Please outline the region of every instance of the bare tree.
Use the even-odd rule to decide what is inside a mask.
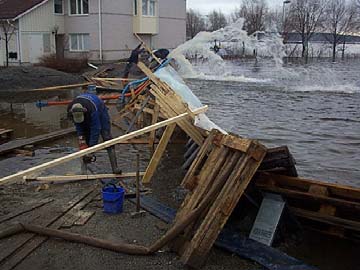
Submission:
[[[187,12],[187,16],[186,27],[187,37],[192,38],[198,33],[201,31],[204,31],[206,28],[205,20],[199,12],[192,9],[189,9]]]
[[[208,15],[209,23],[209,29],[207,30],[214,31],[215,31],[224,27],[227,25],[227,21],[225,16],[220,10],[218,11],[214,10]]]
[[[0,36],[0,41],[3,39],[5,43],[6,61],[6,67],[10,66],[9,65],[9,44],[12,37],[16,31],[16,27],[7,20],[2,20],[4,21],[0,21],[0,25],[2,34],[2,36]]]
[[[268,13],[268,7],[265,0],[243,0],[239,9],[237,9],[233,12],[231,16],[232,20],[236,20],[241,17],[245,19],[244,25],[244,29],[250,34],[251,34],[257,31],[265,31],[265,25],[266,17]]]
[[[278,9],[271,9],[273,10],[268,10],[268,11],[265,17],[265,25],[267,29],[277,29],[278,32],[282,32],[284,30],[283,23],[284,19],[283,18],[283,14],[282,10]]]
[[[324,18],[324,12],[326,5],[327,0],[292,0],[290,8],[290,13],[288,19],[289,27],[296,32],[301,36],[302,46],[302,57],[304,57],[306,64],[308,60],[309,46],[309,41],[312,36],[315,32],[320,26],[323,18]]]
[[[241,14],[240,7],[235,7],[233,11],[230,15],[230,17],[229,17],[231,22],[235,22],[236,21],[240,18],[242,18]]]
[[[334,63],[336,60],[336,54],[337,46],[341,43],[343,44],[342,53],[342,57],[344,58],[345,49],[346,41],[346,35],[350,33],[351,31],[356,29],[357,25],[357,15],[356,2],[352,1],[348,2],[343,0],[330,0],[325,11],[326,17],[324,21],[324,30],[331,32],[331,38],[326,38],[332,45],[332,59]],[[328,35],[325,36],[328,37]]]

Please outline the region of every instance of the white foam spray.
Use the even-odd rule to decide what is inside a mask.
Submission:
[[[268,34],[262,33],[261,41],[258,40],[257,36],[260,32],[250,36],[243,29],[244,19],[240,18],[235,22],[223,28],[213,32],[200,32],[192,39],[181,45],[171,52],[170,56],[177,61],[178,71],[183,77],[190,78],[204,77],[206,75],[195,71],[194,68],[188,59],[196,60],[198,62],[206,62],[216,74],[222,74],[223,78],[231,75],[227,72],[225,63],[221,56],[220,56],[210,49],[214,44],[215,39],[221,43],[222,50],[231,55],[240,53],[246,56],[253,56],[255,51],[258,57],[272,57],[275,61],[276,66],[282,66],[282,58],[285,56],[284,47],[281,37],[277,33],[277,31]]]
[[[214,32],[200,32],[192,39],[181,45],[171,52],[170,56],[174,59],[177,66],[178,73],[184,78],[190,78],[211,81],[228,81],[248,83],[257,83],[278,86],[287,91],[303,91],[307,92],[322,91],[351,93],[360,92],[360,86],[358,82],[350,77],[345,80],[343,76],[348,77],[345,73],[341,72],[342,67],[329,66],[329,64],[316,63],[308,65],[283,65],[283,58],[286,57],[286,50],[282,38],[278,32],[274,27],[270,26],[266,32],[258,32],[249,36],[243,29],[244,19],[240,18],[236,22]],[[232,61],[224,61],[221,56],[222,52],[216,53],[210,48],[214,46],[214,40],[220,41],[222,50],[229,55],[253,56],[255,51],[260,63],[259,68],[260,72],[249,72],[250,63],[239,64],[236,64]]]

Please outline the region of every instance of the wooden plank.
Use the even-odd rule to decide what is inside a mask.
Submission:
[[[125,135],[106,141],[102,143],[63,157],[42,164],[28,169],[6,177],[0,179],[0,185],[9,183],[13,183],[17,181],[21,178],[27,175],[41,171],[64,163],[84,156],[95,152],[101,150],[105,149],[111,146],[119,143],[136,137],[152,131],[165,126],[178,122],[189,116],[189,113],[185,113],[169,119],[168,119],[151,126],[146,127],[140,130],[135,131]],[[207,106],[197,109],[192,113],[196,114],[204,113],[207,109]]]
[[[199,204],[205,195],[208,193],[212,186],[216,185],[219,183],[223,186],[225,185],[227,180],[231,174],[235,166],[242,157],[240,152],[236,152],[234,153],[226,148],[222,148],[226,151],[223,153],[226,153],[225,158],[221,165],[221,169],[216,175],[216,177],[212,177],[211,175],[202,181],[196,189],[196,191],[192,195],[188,195],[189,197],[184,203],[185,205],[181,207],[181,212],[179,211],[177,215],[177,219],[183,215],[186,215],[185,211],[191,211],[188,209],[195,209]],[[198,227],[205,218],[207,214],[206,210],[198,220],[198,223],[186,229],[184,233],[183,239],[178,239],[174,244],[174,248],[179,254],[183,254],[188,247],[190,243],[182,240],[187,239],[191,239],[192,237],[194,228]],[[213,204],[217,198],[217,196],[215,196],[209,205],[209,206]]]
[[[93,192],[79,203],[72,208],[64,217],[62,217],[61,221],[60,219],[54,228],[57,229],[61,227],[69,228],[69,227],[73,226],[76,221],[81,217],[83,211],[82,209],[91,202],[99,195],[99,191],[98,190],[94,190],[94,192]]]
[[[82,226],[86,224],[95,213],[94,211],[82,211],[78,213],[80,214],[80,216],[78,220],[75,221],[74,225],[78,226]]]
[[[232,135],[228,135],[226,136],[221,136],[221,141],[217,140],[213,141],[216,143],[216,142],[220,145],[224,145],[228,147],[242,152],[247,153],[253,141],[249,139],[243,139],[236,137]]]
[[[13,129],[0,129],[0,136],[14,132],[13,131]]]
[[[274,169],[277,174],[282,174],[294,177],[298,176],[297,170],[295,166],[296,165],[296,161],[295,160],[291,154],[287,146],[282,146],[280,147],[272,148],[267,150],[267,153],[260,167],[259,168],[260,171],[269,171],[274,172]]]
[[[160,92],[156,86],[152,85],[151,87],[152,89],[150,92],[157,98],[156,102],[160,105],[161,111],[166,117],[170,118],[180,113],[178,109],[177,111],[174,110],[175,106],[167,104],[168,100],[159,94],[159,92]],[[178,124],[184,131],[186,133],[199,145],[202,145],[204,141],[203,137],[196,127],[191,123],[186,120],[182,121],[179,121]],[[183,108],[183,112],[187,111]]]
[[[94,77],[90,79],[94,80],[107,81],[133,81],[137,79],[127,78],[104,78],[98,77]]]
[[[35,145],[49,141],[55,140],[63,137],[70,134],[75,133],[75,128],[72,127],[67,129],[56,131],[42,135],[37,136],[30,138],[12,141],[9,142],[4,144],[0,145],[0,155],[8,153],[16,149],[21,148],[27,145]]]
[[[337,208],[331,205],[324,204],[323,206],[322,204],[318,212],[320,213],[329,215],[334,216],[336,215]]]
[[[178,211],[176,217],[175,221],[181,220],[188,212],[196,208],[203,198],[210,190],[214,180],[224,165],[226,159],[229,151],[228,149],[222,146],[223,147],[217,147],[213,150],[209,156],[198,177],[197,183],[193,189],[186,197]]]
[[[54,201],[54,199],[45,199],[41,201],[24,209],[19,210],[14,212],[12,212],[0,218],[0,223],[2,223],[9,220],[26,213],[30,212],[47,204]]]
[[[142,44],[145,48],[156,61],[160,64],[161,64],[161,62],[159,58],[157,57],[156,56],[151,49],[151,48],[148,47],[145,42],[141,39],[137,33],[134,33],[134,34],[136,37]]]
[[[152,81],[156,84],[158,84],[159,83],[160,79],[156,77],[153,73],[144,63],[140,62],[137,65],[142,72]]]
[[[174,131],[176,126],[176,124],[172,124],[168,126],[167,127],[161,139],[159,144],[156,149],[148,166],[142,181],[143,184],[147,184],[150,183],[152,177],[160,161],[160,160],[164,153]]]
[[[289,207],[290,210],[294,215],[308,219],[335,226],[360,232],[360,222],[345,219],[325,214],[322,213],[309,211],[297,208],[291,207]]]
[[[192,163],[183,180],[181,184],[181,186],[186,187],[188,184],[190,180],[193,177],[206,156],[208,155],[213,145],[212,143],[215,136],[220,133],[219,131],[214,129],[210,133],[204,142],[198,153],[196,158],[193,163]]]
[[[7,269],[12,269],[19,263],[37,247],[48,238],[44,238],[39,240],[32,241],[36,236],[32,234],[26,234],[23,238],[14,245],[5,250],[6,252],[2,253],[0,257],[0,267],[2,270]],[[72,199],[60,209],[59,209],[61,213],[54,211],[55,215],[50,219],[40,219],[40,225],[45,226],[49,226],[57,221],[90,194],[94,192],[94,188],[91,188],[82,192],[76,196]]]
[[[293,177],[281,175],[274,174],[265,172],[257,173],[257,182],[260,183],[264,182],[265,183],[271,180],[281,187],[292,187],[297,189],[303,191],[307,192],[309,190],[310,186],[314,185],[321,186],[327,188],[330,196],[335,197],[335,196],[346,200],[351,200],[360,201],[360,188],[355,187],[329,183],[324,181],[312,180],[297,177]]]
[[[201,134],[200,134],[195,126],[187,120],[183,120],[178,122],[179,127],[190,137],[199,145],[203,145],[202,144],[204,140]],[[162,100],[151,91],[157,98],[157,102],[160,106],[162,114],[168,118],[170,118],[178,114],[177,112],[173,111],[173,108],[166,103],[166,102]]]
[[[18,265],[22,261],[37,248],[48,239],[48,237],[33,235],[29,242],[25,245],[20,248],[22,249],[17,250],[15,255],[5,262],[1,267],[2,270],[8,270],[12,269]],[[61,216],[56,218],[49,226],[50,228],[57,229],[61,228],[62,224],[76,213],[83,208],[90,202],[98,195],[98,190],[94,189],[78,202]]]
[[[311,193],[317,195],[325,196],[329,196],[329,193],[327,187],[316,185],[311,185],[309,188],[309,193]]]
[[[87,83],[83,83],[68,85],[57,86],[51,87],[40,88],[29,90],[32,91],[47,91],[62,90],[76,88],[86,86],[93,84],[92,82],[85,82]]]
[[[328,196],[316,195],[311,193],[300,191],[283,188],[257,183],[256,186],[260,189],[266,191],[280,194],[290,198],[300,199],[300,200],[331,204],[336,206],[347,207],[345,208],[355,209],[356,211],[360,211],[360,203],[337,198],[329,197]]]
[[[67,181],[71,181],[92,180],[104,179],[115,178],[125,178],[136,177],[136,173],[134,172],[129,172],[131,173],[115,174],[106,174],[86,175],[63,175],[65,176],[56,175],[44,176],[32,178],[33,177],[24,177],[24,180],[29,181],[37,181],[48,182]],[[146,173],[142,172],[141,171],[140,175],[144,175]]]
[[[234,169],[221,190],[213,204],[211,204],[210,208],[205,218],[201,220],[201,224],[197,230],[188,247],[182,255],[181,260],[191,267],[200,267],[204,262],[208,253],[216,240],[218,236],[247,187],[256,171],[260,165],[261,160],[252,159],[251,148],[248,154],[243,154],[242,158],[239,159]],[[257,145],[254,143],[254,151],[257,151]],[[262,158],[266,155],[266,151],[264,148]]]
[[[152,125],[156,124],[158,120],[160,112],[160,108],[158,104],[155,104],[154,107],[152,118]],[[154,144],[155,140],[156,131],[152,131],[151,133],[150,131],[149,142],[149,146],[152,150],[154,148]]]

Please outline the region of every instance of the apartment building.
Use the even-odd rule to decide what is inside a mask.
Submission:
[[[41,56],[55,53],[60,57],[68,57],[73,58],[86,56],[92,61],[112,61],[127,57],[131,49],[137,46],[139,42],[133,33],[138,34],[145,42],[153,48],[174,48],[186,41],[186,0],[0,0],[0,65],[4,65],[6,61],[6,55],[8,55],[10,64],[34,63],[38,62]]]

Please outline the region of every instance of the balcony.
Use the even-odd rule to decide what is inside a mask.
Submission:
[[[153,35],[158,34],[159,30],[158,0],[134,0],[133,5],[134,9],[133,26],[133,32],[137,34],[151,34]]]

